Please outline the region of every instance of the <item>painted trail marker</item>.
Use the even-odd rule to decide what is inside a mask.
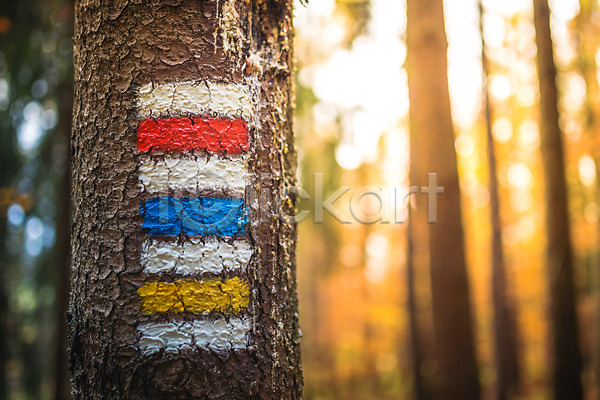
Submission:
[[[243,194],[247,179],[247,168],[245,160],[242,156],[218,157],[213,156],[207,158],[204,154],[185,153],[175,157],[169,155],[159,158],[146,155],[141,157],[141,164],[138,169],[140,181],[148,193],[159,193],[168,189],[183,189],[194,192],[204,188],[227,190]]]
[[[147,274],[169,274],[187,276],[202,274],[220,275],[225,272],[243,271],[247,266],[253,253],[252,246],[244,239],[234,240],[231,244],[217,237],[199,238],[191,238],[184,244],[162,240],[158,238],[148,237],[144,243],[142,249],[141,264]]]
[[[243,202],[243,198],[213,198],[209,197],[191,198],[187,197],[177,198],[170,196],[159,196],[146,200],[142,200],[140,204],[140,213],[143,219],[142,227],[150,236],[170,236],[175,237],[183,234],[188,235],[211,236],[237,236],[245,233],[245,226],[247,222],[247,212]]]
[[[229,153],[239,153],[248,151],[248,127],[242,119],[228,119],[193,117],[180,117],[176,118],[163,118],[157,119],[149,118],[140,122],[137,135],[139,151],[149,151],[153,149],[158,149],[174,151],[185,151],[201,149],[214,153],[222,152]]]
[[[138,150],[142,153],[138,167],[139,181],[146,195],[140,201],[141,226],[147,237],[142,245],[140,262],[147,279],[137,292],[140,303],[140,312],[156,320],[138,325],[139,338],[138,347],[146,354],[203,348],[213,351],[228,351],[246,347],[251,324],[250,318],[245,311],[249,305],[251,288],[244,276],[254,251],[245,231],[248,220],[244,197],[248,172],[245,158],[249,148],[248,125],[251,107],[249,94],[244,86],[231,84],[183,82],[172,84],[147,84],[138,91],[137,105],[140,117],[137,133]],[[176,318],[177,314],[187,314],[184,320]]]
[[[151,118],[170,118],[186,116],[206,116],[215,113],[229,116],[233,118],[241,118],[248,122],[251,115],[251,103],[248,89],[242,85],[211,82],[179,82],[162,84],[150,83],[140,87],[137,100],[139,112],[142,119]]]
[[[137,327],[141,336],[138,344],[143,353],[150,354],[162,351],[169,353],[185,350],[193,350],[197,346],[216,351],[227,351],[245,348],[247,344],[246,337],[251,328],[250,323],[247,319],[235,318],[226,319],[206,320],[199,320],[179,323],[175,322],[143,324]]]
[[[248,306],[250,289],[247,281],[235,277],[223,281],[217,278],[210,278],[201,280],[189,279],[178,280],[174,282],[148,282],[138,289],[138,293],[141,299],[142,312],[149,314],[172,312],[177,313],[189,312],[196,314],[206,312],[217,311],[226,314],[236,314]]]

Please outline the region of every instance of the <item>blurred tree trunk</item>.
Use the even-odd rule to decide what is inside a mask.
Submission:
[[[70,391],[67,348],[68,342],[68,332],[66,318],[69,299],[69,288],[71,257],[69,238],[70,234],[71,219],[70,215],[71,209],[71,180],[69,155],[70,141],[73,101],[73,90],[72,85],[64,85],[59,88],[60,108],[61,112],[60,123],[57,129],[66,149],[67,159],[64,163],[63,176],[59,186],[59,200],[56,225],[57,229],[56,252],[58,270],[56,276],[56,302],[55,306],[56,314],[55,329],[54,390],[54,400],[65,400],[70,398]]]
[[[69,300],[71,256],[70,236],[71,218],[71,181],[70,146],[72,126],[73,100],[73,79],[69,79],[57,89],[57,96],[60,103],[60,116],[57,128],[57,134],[65,147],[66,158],[63,168],[63,175],[58,187],[59,204],[56,218],[57,236],[55,248],[58,272],[55,279],[56,295],[55,308],[56,312],[54,357],[54,400],[66,400],[71,398],[71,391],[68,356],[68,328],[66,318]],[[68,29],[65,34],[72,38],[73,32],[74,0],[68,0],[63,7],[68,17],[66,25]]]
[[[325,393],[333,398],[339,398],[338,389],[338,380],[336,376],[335,348],[329,344],[328,335],[330,331],[328,325],[330,319],[329,314],[327,297],[322,282],[327,280],[328,275],[323,266],[330,266],[334,264],[337,251],[333,251],[328,245],[331,238],[321,232],[311,231],[311,249],[306,259],[303,263],[304,293],[301,309],[301,314],[303,318],[302,329],[303,333],[302,344],[303,365],[306,371],[310,371],[310,365],[314,365],[319,371],[318,377],[313,379],[312,391],[307,387],[303,393],[306,398],[312,398],[317,397]]]
[[[517,351],[517,333],[514,303],[507,290],[507,280],[502,241],[502,225],[500,215],[500,202],[498,189],[497,164],[495,152],[495,145],[492,133],[492,111],[489,96],[488,78],[489,74],[489,61],[486,55],[483,24],[483,6],[481,0],[478,3],[480,13],[479,17],[482,51],[483,87],[482,95],[486,133],[489,177],[490,209],[490,220],[492,233],[491,248],[492,257],[491,261],[492,269],[492,298],[494,313],[494,347],[496,366],[496,399],[503,400],[508,398],[515,393],[518,387],[519,375],[519,365]]]
[[[408,53],[407,66],[410,102],[411,138],[411,166],[410,175],[411,185],[424,185],[428,173],[437,173],[437,186],[444,187],[444,193],[437,201],[437,223],[429,224],[429,251],[434,329],[437,357],[437,395],[441,398],[451,400],[479,399],[480,394],[473,333],[469,286],[466,267],[461,216],[460,196],[447,76],[447,47],[442,0],[407,0],[407,35]],[[426,196],[419,194],[417,199],[419,214],[424,215]],[[425,239],[416,236],[415,241]]]
[[[0,332],[3,332],[0,336],[0,400],[6,400],[8,395],[6,368],[6,364],[8,360],[8,339],[9,335],[8,316],[8,298],[5,286],[7,279],[7,263],[5,259],[0,262]],[[7,252],[5,242],[6,244],[6,226],[5,215],[0,216],[2,223],[0,227],[0,250],[5,256]],[[6,213],[7,206],[0,209],[5,213]]]
[[[414,395],[417,400],[425,400],[429,398],[426,388],[422,373],[423,365],[423,356],[419,331],[419,325],[415,275],[414,234],[413,229],[411,197],[413,196],[411,192],[409,196],[407,227],[406,237],[407,239],[406,262],[407,301],[409,333],[409,348],[411,359],[411,367],[413,379],[413,391]]]
[[[370,294],[371,284],[367,275],[367,266],[369,258],[367,247],[369,236],[373,233],[372,224],[364,223],[361,228],[359,246],[362,250],[361,259],[360,284],[360,294],[361,298],[363,315],[359,317],[362,323],[361,332],[364,346],[361,350],[363,354],[359,371],[360,382],[354,382],[357,388],[360,386],[368,393],[375,396],[379,395],[378,374],[376,365],[374,345],[374,328],[371,322],[371,309],[373,301]],[[359,183],[360,187],[367,187],[372,181],[372,164],[367,163],[363,163],[359,171]]]
[[[293,69],[292,0],[242,2],[231,0],[188,0],[140,2],[107,2],[99,0],[76,1],[74,62],[75,84],[72,166],[73,179],[72,290],[69,312],[70,344],[73,396],[77,400],[114,399],[300,399],[302,384],[295,276],[295,225],[282,214],[293,215],[295,202],[284,190],[295,185],[296,163],[292,129]],[[141,246],[147,236],[140,226],[140,201],[148,194],[137,178],[140,153],[135,139],[139,120],[135,99],[140,87],[151,88],[185,82],[193,93],[212,87],[216,91],[189,99],[183,95],[184,106],[202,102],[221,108],[243,109],[248,127],[249,149],[247,156],[248,180],[244,196],[248,219],[243,236],[253,247],[250,263],[239,271],[250,288],[249,303],[243,314],[245,325],[230,325],[230,319],[214,309],[207,315],[165,313],[158,315],[142,313],[137,291],[148,280],[140,266]],[[138,327],[148,323],[155,332],[148,336],[156,351],[143,351]],[[163,101],[180,95],[158,90],[156,96]],[[230,334],[239,345],[234,351],[226,334]],[[191,335],[192,324],[206,322]],[[247,103],[240,99],[246,89],[249,97]],[[184,196],[199,197],[192,188]],[[207,341],[207,346],[197,343],[197,338]],[[242,220],[237,217],[233,223],[240,227]],[[172,341],[171,353],[164,349]]]
[[[549,281],[549,297],[550,335],[552,346],[552,366],[553,398],[557,400],[574,400],[583,398],[581,379],[582,363],[579,345],[579,335],[574,282],[574,270],[569,223],[567,191],[561,131],[559,127],[558,96],[556,84],[556,74],[550,29],[550,11],[547,0],[534,0],[534,20],[535,24],[540,92],[540,110],[541,150],[545,182],[547,245],[547,270]]]
[[[325,395],[334,398],[340,398],[341,380],[337,375],[336,360],[336,347],[331,345],[332,321],[331,315],[335,307],[328,299],[327,283],[332,274],[340,253],[340,242],[339,233],[336,226],[328,223],[314,224],[307,219],[302,226],[309,241],[304,242],[304,251],[299,249],[298,254],[304,255],[302,272],[304,293],[301,309],[303,338],[302,343],[303,364],[307,371],[313,371],[312,385],[303,391],[304,398],[312,398]],[[340,187],[341,170],[335,159],[335,147],[332,142],[315,148],[311,144],[318,139],[310,135],[302,136],[305,146],[301,142],[299,145],[307,150],[302,160],[301,167],[303,180],[300,186],[310,193],[316,194],[315,190],[330,193]],[[313,102],[308,106],[297,103],[297,113],[302,108],[312,110]],[[298,101],[307,100],[308,96],[298,95]],[[311,128],[306,131],[315,133]],[[323,171],[330,171],[326,175]]]
[[[600,9],[597,0],[580,0],[580,13],[574,19],[573,33],[576,41],[575,46],[578,50],[577,55],[577,69],[581,72],[586,84],[585,120],[586,126],[586,132],[583,145],[586,149],[591,149],[592,156],[598,167],[600,159],[600,94],[597,76],[597,65],[595,59],[599,44],[597,16]],[[595,249],[591,249],[593,270],[591,275],[594,301],[595,306],[593,320],[591,362],[593,366],[596,389],[596,399],[600,399],[600,252],[597,245]],[[597,177],[594,190],[590,194],[593,202],[600,198],[600,181]],[[596,174],[600,177],[600,172],[597,168]]]

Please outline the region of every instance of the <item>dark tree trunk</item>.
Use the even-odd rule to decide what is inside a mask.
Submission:
[[[75,85],[73,147],[72,295],[69,312],[73,399],[300,399],[302,384],[295,275],[295,225],[281,215],[294,213],[294,201],[284,189],[295,184],[296,158],[292,134],[293,65],[292,1],[259,0],[250,2],[177,0],[105,2],[98,0],[81,0],[76,3],[75,32]],[[248,133],[246,182],[239,193],[227,188],[215,188],[200,179],[196,189],[167,187],[157,194],[177,205],[200,204],[199,219],[189,209],[174,208],[151,219],[153,196],[140,171],[144,158],[183,160],[191,154],[168,150],[180,142],[166,142],[167,150],[146,149],[137,142],[138,124],[147,117],[178,118],[184,124],[196,126],[203,117],[230,121],[242,118]],[[161,245],[176,249],[194,244],[207,251],[210,238],[223,248],[250,246],[252,256],[245,267],[232,269],[216,263],[213,270],[181,277],[178,268],[159,273],[144,266],[143,253]],[[202,236],[204,221],[216,216],[205,211],[206,201],[191,203],[198,198],[226,198],[222,204],[238,204],[215,227],[223,235],[217,239]],[[231,158],[220,140],[213,154],[194,148],[194,157],[228,163]],[[153,309],[153,296],[162,301],[174,301],[167,309]],[[225,304],[221,307],[192,308],[212,304],[211,292]],[[225,290],[238,281],[239,299]],[[154,284],[168,287],[143,297]],[[185,267],[194,269],[208,261],[202,258]],[[223,227],[234,210],[231,232]],[[186,223],[195,223],[201,227],[186,231]],[[174,239],[160,235],[181,231]],[[186,179],[197,179],[197,175],[184,173]],[[176,290],[171,298],[167,290]]]
[[[413,380],[413,392],[416,400],[427,400],[429,397],[426,388],[422,373],[423,365],[423,357],[419,329],[418,311],[416,289],[414,253],[414,238],[411,201],[409,199],[408,212],[408,220],[406,236],[407,238],[406,263],[407,306],[408,312],[408,323],[409,335],[410,361]]]
[[[574,269],[569,224],[567,190],[564,165],[564,157],[561,133],[559,126],[558,97],[556,83],[556,75],[550,30],[550,12],[547,0],[534,0],[534,11],[540,91],[540,113],[541,151],[545,181],[547,245],[547,271],[549,279],[549,306],[552,365],[553,398],[557,400],[568,399],[579,399],[583,398],[581,381],[582,361],[579,347],[578,326],[576,307],[576,295],[574,285]]]
[[[410,102],[411,138],[411,185],[425,186],[428,173],[437,173],[437,186],[444,187],[444,193],[437,201],[437,223],[429,224],[429,251],[434,329],[437,357],[437,371],[438,397],[445,399],[479,399],[480,391],[473,336],[469,286],[465,262],[459,186],[447,78],[447,47],[442,0],[409,0],[407,4],[407,30],[408,52],[407,66]],[[419,214],[427,212],[426,196],[418,194]]]
[[[507,290],[507,280],[502,242],[502,225],[500,215],[500,203],[498,189],[497,165],[495,153],[494,140],[492,134],[492,112],[489,97],[488,79],[489,71],[488,59],[486,55],[483,34],[483,9],[481,0],[478,2],[480,14],[480,30],[482,41],[483,96],[486,134],[488,146],[487,151],[489,175],[490,215],[492,231],[491,255],[492,273],[492,298],[494,314],[494,348],[496,364],[496,400],[502,400],[506,399],[517,390],[519,378],[519,366],[517,352],[517,334],[514,304]]]
[[[69,300],[69,288],[71,257],[71,249],[69,240],[71,221],[70,215],[71,211],[71,169],[69,157],[64,163],[63,174],[59,187],[59,202],[57,216],[57,233],[56,248],[57,270],[55,286],[56,290],[56,302],[55,306],[56,314],[55,342],[54,377],[55,386],[54,395],[54,400],[65,400],[70,398],[67,348],[68,340],[68,331],[66,317]],[[65,147],[69,147],[72,125],[71,126],[73,103],[72,85],[63,85],[59,91],[61,106],[60,124],[57,128]]]
[[[600,135],[600,109],[599,104],[600,94],[596,71],[595,57],[598,45],[598,29],[596,21],[596,16],[600,8],[597,2],[592,0],[583,0],[579,2],[580,8],[579,14],[575,17],[573,29],[575,42],[574,46],[578,48],[576,68],[581,72],[586,84],[586,100],[584,109],[586,134],[584,146],[589,146],[597,166],[600,159],[600,148],[597,143]],[[595,307],[593,315],[592,343],[590,359],[594,372],[594,382],[596,386],[596,399],[600,399],[600,251],[597,247],[591,251],[592,264],[594,272],[589,276],[593,283],[593,296]],[[591,198],[600,198],[600,186],[597,181],[591,194]],[[597,170],[597,175],[600,175],[600,171]],[[585,364],[585,351],[583,359]]]
[[[8,264],[4,259],[0,265],[0,330],[4,333],[0,339],[0,400],[6,400],[8,395],[8,390],[7,386],[8,382],[6,372],[6,364],[9,358],[8,351],[8,342],[7,338],[9,333],[8,314],[8,295],[5,286],[7,279],[6,272]],[[6,222],[0,228],[0,250],[6,255]]]

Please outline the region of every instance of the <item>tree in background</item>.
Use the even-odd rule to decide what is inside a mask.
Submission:
[[[581,379],[582,363],[579,345],[579,333],[576,309],[576,296],[574,284],[574,270],[568,210],[567,188],[565,174],[564,155],[561,132],[559,125],[558,96],[556,84],[556,68],[554,62],[550,26],[550,11],[547,0],[534,0],[534,21],[536,33],[537,54],[540,94],[540,118],[541,152],[545,182],[547,246],[547,269],[549,284],[548,290],[552,365],[552,394],[554,399],[581,399],[583,395]]]
[[[483,6],[481,0],[478,2],[482,52],[483,89],[482,91],[486,138],[487,142],[487,157],[489,173],[490,215],[490,222],[492,234],[491,242],[492,290],[492,300],[494,312],[494,349],[496,365],[496,399],[501,400],[505,399],[517,390],[519,378],[519,369],[517,351],[517,334],[514,304],[507,290],[507,280],[502,241],[502,224],[500,216],[500,210],[499,187],[497,171],[497,163],[494,139],[492,133],[492,108],[489,97],[489,61],[486,54],[485,46],[483,20]]]
[[[429,396],[422,372],[424,359],[419,331],[419,325],[417,301],[415,276],[414,247],[414,237],[412,217],[412,198],[408,205],[408,213],[406,239],[406,285],[407,291],[406,298],[408,317],[408,334],[409,338],[408,342],[410,350],[411,361],[410,364],[412,374],[414,395],[417,400],[427,400]]]
[[[296,162],[292,129],[292,84],[293,34],[291,1],[168,1],[111,3],[95,0],[76,3],[75,46],[75,87],[73,141],[73,235],[72,299],[70,305],[70,348],[75,399],[123,398],[138,399],[209,398],[246,399],[300,399],[302,386],[295,277],[295,225],[282,214],[293,215],[295,201],[284,190],[295,184]],[[154,252],[175,255],[173,267],[166,270]],[[227,167],[237,180],[210,181]],[[214,162],[220,163],[198,180],[198,170]],[[183,135],[168,141],[170,131]],[[213,264],[197,249],[219,261]],[[185,172],[170,169],[185,164]],[[191,277],[180,267],[193,269]]]
[[[580,0],[580,13],[575,17],[571,27],[575,38],[575,45],[578,50],[574,66],[584,79],[586,92],[585,103],[582,111],[585,133],[580,145],[587,152],[591,150],[591,156],[595,162],[595,176],[599,176],[597,166],[600,159],[599,133],[600,129],[600,90],[597,77],[597,63],[595,59],[598,49],[598,26],[597,15],[600,10],[598,2],[590,0]],[[600,254],[595,239],[587,252],[590,268],[589,276],[595,306],[593,318],[593,325],[591,343],[592,352],[590,361],[593,366],[596,387],[600,387]],[[588,193],[583,184],[584,195],[588,204],[595,204],[596,199],[600,198],[600,186],[597,181],[592,184]],[[585,343],[585,336],[579,339]],[[583,352],[585,365],[585,352]],[[574,206],[573,202],[569,205]]]
[[[480,395],[473,334],[469,286],[466,267],[461,216],[460,195],[454,141],[454,133],[450,111],[450,102],[448,90],[446,53],[447,47],[442,0],[407,0],[407,66],[410,106],[411,136],[411,164],[410,175],[411,185],[423,186],[426,173],[437,173],[437,184],[444,188],[444,194],[438,199],[437,222],[429,225],[429,255],[435,342],[437,355],[437,394],[442,399],[477,399]],[[426,196],[419,195],[421,216],[427,208],[424,203]],[[422,237],[415,237],[415,241],[426,240]],[[423,216],[414,223],[423,222]]]

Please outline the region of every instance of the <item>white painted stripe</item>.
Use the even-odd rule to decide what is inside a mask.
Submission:
[[[229,155],[225,156],[215,155],[208,157],[203,154],[190,154],[186,153],[177,156],[165,155],[163,159],[144,154],[140,156],[141,163],[139,167],[139,179],[144,189],[149,192],[155,192],[168,189],[185,189],[194,191],[205,188],[222,189],[230,189],[236,191],[244,191],[248,174],[245,155]]]
[[[194,114],[199,115],[216,113],[230,117],[242,117],[250,124],[251,108],[250,95],[247,86],[214,82],[181,82],[177,83],[166,83],[162,84],[150,83],[139,88],[137,103],[141,118],[159,117]]]
[[[202,242],[200,238],[189,237],[190,242],[180,244],[174,241],[163,241],[148,237],[143,244],[140,262],[146,273],[171,273],[183,275],[190,275],[207,273],[220,274],[225,271],[234,271],[239,272],[245,269],[248,264],[253,253],[251,244],[244,240],[235,240],[230,244],[218,238],[210,237],[204,238]]]
[[[217,351],[225,351],[245,348],[248,344],[247,337],[251,329],[249,320],[238,318],[221,318],[213,321],[203,320],[197,320],[189,322],[146,323],[138,326],[140,334],[138,345],[141,351],[147,354],[157,353],[162,350],[166,352],[176,352],[184,350],[193,350],[197,348],[202,348]]]

